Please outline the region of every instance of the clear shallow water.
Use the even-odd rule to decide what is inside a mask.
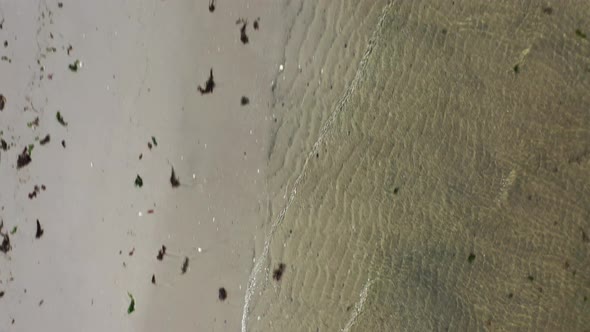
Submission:
[[[533,2],[447,2],[377,2],[369,4],[321,2],[301,5],[286,48],[285,71],[277,80],[275,111],[277,121],[270,157],[271,218],[267,229],[269,250],[250,304],[249,326],[251,330],[356,330],[360,331],[497,330],[582,330],[590,324],[590,240],[590,112],[590,42],[575,31],[590,30],[590,6],[582,2],[550,7]],[[271,280],[273,271],[282,261],[287,267],[280,281]]]

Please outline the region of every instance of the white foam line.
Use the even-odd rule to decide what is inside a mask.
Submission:
[[[362,312],[364,305],[364,304],[367,298],[369,289],[373,282],[370,278],[364,286],[359,296],[359,301],[355,303],[355,306],[353,311],[349,320],[345,326],[341,331],[346,332],[350,331],[351,327],[355,324],[357,316]]]
[[[313,157],[331,128],[336,118],[345,108],[353,92],[362,81],[365,68],[369,58],[378,40],[377,39],[380,33],[388,10],[391,6],[391,1],[382,10],[380,17],[370,39],[365,52],[359,63],[359,67],[356,72],[355,76],[338,103],[336,108],[321,128],[319,137],[306,158],[301,172],[295,181],[286,204],[279,214],[278,218],[272,223],[270,231],[266,238],[263,250],[260,256],[256,261],[249,278],[245,294],[245,301],[243,311],[241,326],[241,332],[247,332],[247,318],[249,313],[250,303],[257,284],[257,277],[265,263],[268,255],[270,244],[277,227],[284,219],[287,211],[296,197],[298,187],[305,176],[309,160]]]

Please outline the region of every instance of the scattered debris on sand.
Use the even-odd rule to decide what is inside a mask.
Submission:
[[[42,184],[40,188],[38,185],[35,185],[33,190],[32,192],[28,194],[29,199],[31,199],[36,198],[36,197],[40,192],[41,190],[45,191],[46,190],[46,186]]]
[[[34,129],[39,126],[39,118],[37,117],[36,116],[34,120],[27,123],[27,127]]]

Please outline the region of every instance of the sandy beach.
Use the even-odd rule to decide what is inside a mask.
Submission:
[[[0,93],[7,99],[0,117],[0,131],[9,148],[0,152],[0,214],[11,248],[0,256],[0,331],[60,330],[65,331],[240,331],[247,279],[252,268],[256,242],[268,209],[265,178],[269,133],[273,119],[270,111],[272,82],[279,70],[281,36],[280,5],[272,1],[215,2],[211,12],[208,1],[80,1],[0,2],[0,39],[8,44],[0,50],[8,59],[0,63]],[[29,164],[17,170],[17,156],[32,143]],[[205,90],[211,69],[215,86],[210,93],[200,94],[199,86]],[[227,299],[219,300],[219,288],[226,289]],[[172,168],[180,185],[171,184]],[[157,257],[163,245],[167,248],[161,260]],[[43,235],[36,237],[38,219]],[[246,43],[240,34],[245,22]],[[49,134],[49,143],[39,144]]]
[[[585,331],[590,324],[590,54],[590,5],[583,1],[543,3],[536,1],[314,1],[138,0],[126,1],[0,1],[0,320],[0,331]]]

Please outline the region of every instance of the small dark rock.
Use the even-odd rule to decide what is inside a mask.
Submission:
[[[0,94],[0,111],[3,111],[5,107],[6,103],[6,97],[5,99],[4,95]]]
[[[172,187],[175,188],[180,186],[179,178],[176,176],[174,168],[172,167],[171,171],[170,182]]]
[[[183,263],[181,267],[181,273],[184,274],[187,272],[189,264],[189,258],[187,257],[185,257]]]
[[[154,284],[156,284],[156,281],[155,274],[153,274],[151,279],[151,283]]]
[[[166,246],[164,245],[163,244],[161,248],[158,252],[157,259],[161,261],[163,260],[164,256],[166,253]]]
[[[286,266],[284,263],[280,263],[278,267],[273,271],[273,279],[277,281],[280,281],[284,273]]]
[[[62,147],[65,148],[66,148],[66,144],[65,140],[62,140],[61,143]]]
[[[245,96],[242,96],[240,102],[241,105],[244,106],[249,104],[249,98]]]
[[[257,18],[253,23],[253,28],[256,30],[260,29],[259,28],[259,24],[260,18]]]
[[[39,239],[44,234],[44,230],[42,228],[38,219],[36,221],[36,231],[35,238]]]
[[[225,288],[224,287],[220,287],[218,291],[218,296],[219,300],[224,301],[227,297],[227,292]]]

